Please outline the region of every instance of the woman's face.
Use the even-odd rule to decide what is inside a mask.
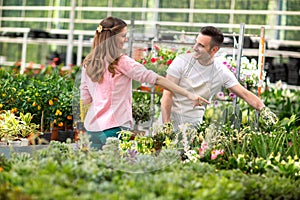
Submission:
[[[116,35],[117,39],[119,45],[119,48],[122,49],[124,45],[124,43],[128,41],[127,34],[127,27],[124,27],[120,33]]]

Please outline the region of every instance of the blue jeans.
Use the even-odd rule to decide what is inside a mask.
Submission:
[[[120,127],[116,127],[114,128],[113,128],[101,131],[86,131],[86,133],[89,137],[89,139],[91,143],[91,147],[99,150],[100,149],[104,146],[106,142],[106,138],[109,137],[118,137],[118,132],[127,128]]]

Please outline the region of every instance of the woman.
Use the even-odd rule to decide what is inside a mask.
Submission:
[[[163,77],[150,70],[147,70],[144,66],[128,56],[122,54],[122,50],[124,43],[128,41],[126,37],[127,31],[127,24],[121,19],[113,17],[108,17],[101,21],[97,28],[94,38],[91,53],[85,58],[83,62],[80,92],[81,99],[84,104],[91,104],[85,118],[84,125],[86,130],[86,134],[90,136],[90,140],[92,143],[92,147],[100,149],[105,143],[107,137],[118,137],[117,133],[123,129],[129,129],[132,125],[132,80],[158,85],[174,93],[178,93],[182,95],[186,96],[194,102],[194,107],[203,103],[210,103],[205,99],[185,90]]]

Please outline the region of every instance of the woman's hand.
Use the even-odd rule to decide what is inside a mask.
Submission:
[[[188,96],[188,98],[192,100],[193,102],[193,107],[195,108],[197,106],[202,106],[208,104],[210,104],[210,102],[204,98],[200,96],[198,96],[194,94],[190,93]]]

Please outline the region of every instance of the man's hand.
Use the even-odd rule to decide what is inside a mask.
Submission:
[[[265,107],[262,108],[260,112],[260,115],[264,123],[268,126],[272,126],[278,122],[278,118],[275,113],[274,113],[269,109],[271,108],[269,108],[265,106]]]

